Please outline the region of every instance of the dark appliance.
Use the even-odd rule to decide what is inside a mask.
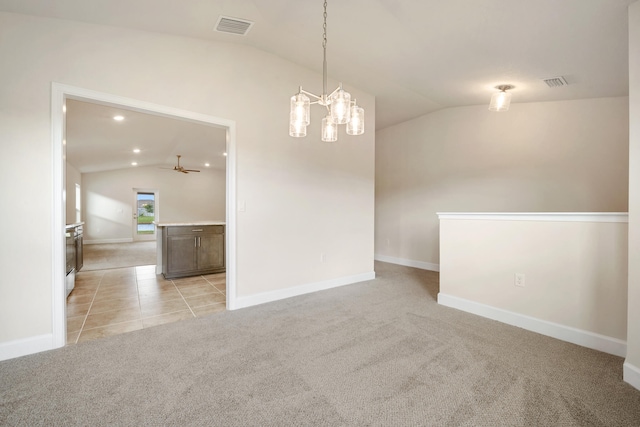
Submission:
[[[75,227],[67,227],[65,231],[66,243],[66,277],[65,281],[66,295],[67,297],[73,289],[75,285],[76,261],[76,238]]]
[[[83,265],[83,225],[79,225],[75,227],[75,241],[76,259],[75,264],[76,272],[78,272],[82,269]]]

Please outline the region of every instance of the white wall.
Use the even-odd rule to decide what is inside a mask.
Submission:
[[[626,215],[575,214],[570,216],[546,214],[524,216],[512,214],[479,215],[447,214],[440,220],[440,289],[438,299],[441,303],[582,345],[621,356],[625,355],[625,343],[627,335],[627,239],[628,227]],[[515,286],[515,273],[524,275],[524,286]]]
[[[82,174],[83,209],[85,216],[84,238],[87,243],[131,240],[133,231],[134,195],[133,189],[157,190],[159,194],[156,203],[156,220],[168,222],[216,220],[225,221],[225,190],[226,182],[224,170],[203,170],[199,173],[182,174],[171,170],[165,170],[154,167],[137,167],[128,169]]]
[[[51,84],[55,82],[236,121],[237,197],[247,208],[237,216],[237,296],[250,295],[373,272],[374,197],[375,101],[372,96],[345,85],[367,111],[368,131],[360,137],[346,137],[342,131],[338,144],[321,144],[318,131],[323,110],[314,108],[308,137],[302,141],[288,137],[289,97],[302,85],[310,90],[321,90],[322,76],[265,52],[238,44],[221,43],[66,21],[0,13],[0,56],[3,68],[0,83],[0,156],[12,160],[0,169],[0,201],[11,209],[0,209],[0,222],[7,224],[2,241],[17,243],[0,247],[0,268],[4,273],[0,286],[0,347],[52,334],[52,320],[52,202],[59,196],[52,191]],[[326,253],[326,262],[320,263],[320,252]],[[29,269],[14,268],[28,263]],[[37,199],[38,210],[30,209]],[[16,177],[23,178],[17,186]]]
[[[634,2],[629,9],[629,101],[630,131],[629,162],[630,166],[629,175],[629,271],[628,294],[628,348],[624,372],[624,379],[640,390],[640,2]]]
[[[628,98],[622,97],[541,103],[512,104],[510,111],[503,113],[488,112],[487,105],[441,110],[377,132],[376,137],[376,255],[437,266],[439,262],[438,223],[436,212],[601,211],[627,211],[628,164]]]
[[[67,162],[65,168],[66,175],[65,178],[66,208],[66,224],[71,224],[76,223],[76,195],[75,188],[76,184],[81,185],[81,190],[82,192],[82,184],[81,184],[82,176],[80,172],[72,165]],[[81,196],[81,203],[82,201],[82,194]],[[81,212],[82,215],[85,212]]]

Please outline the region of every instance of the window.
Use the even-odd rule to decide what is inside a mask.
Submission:
[[[75,222],[81,222],[81,189],[80,184],[76,183],[75,186]]]
[[[137,222],[136,232],[138,235],[147,234],[154,234],[155,228],[153,222],[155,219],[155,194],[147,192],[136,192]]]

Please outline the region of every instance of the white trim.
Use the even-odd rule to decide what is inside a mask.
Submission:
[[[65,101],[64,92],[54,84],[52,88],[51,102],[52,162],[52,219],[52,290],[52,338],[49,342],[50,348],[56,348],[63,347],[66,343],[66,260],[66,240],[65,236],[66,208],[65,168],[63,163],[66,155],[64,148],[64,128],[64,107]],[[59,197],[60,193],[64,197]]]
[[[375,279],[375,272],[371,272],[338,278],[320,282],[310,283],[288,288],[256,294],[245,297],[240,297],[236,299],[236,309],[240,308],[244,308],[261,304],[280,300],[301,295],[343,286]]]
[[[374,260],[411,267],[417,268],[425,270],[440,272],[439,264],[435,264],[421,261],[417,261],[408,259],[398,258],[384,255],[374,254]]]
[[[627,362],[623,363],[623,380],[635,388],[640,390],[640,368],[637,367]]]
[[[0,344],[0,361],[6,360],[23,356],[49,350],[60,347],[54,341],[54,334],[47,334],[1,343]]]
[[[556,323],[543,320],[479,303],[439,292],[438,299],[439,304],[505,323],[561,340],[625,358],[627,347],[626,341]]]
[[[134,111],[212,125],[227,129],[227,188],[226,225],[227,308],[232,309],[236,306],[236,227],[235,205],[236,189],[236,125],[235,121],[119,96],[52,82],[51,112],[52,122],[53,189],[54,193],[52,221],[53,283],[52,297],[53,335],[54,348],[65,346],[66,340],[66,319],[64,271],[64,231],[65,205],[59,196],[64,190],[64,165],[63,140],[64,118],[62,110],[66,98],[112,106],[123,106]]]
[[[135,241],[131,238],[120,238],[118,239],[103,239],[87,240],[83,240],[83,244],[86,245],[99,244],[120,243],[132,243]]]
[[[601,222],[628,223],[628,213],[622,212],[522,212],[500,213],[466,213],[444,212],[438,212],[437,214],[440,220],[497,220],[520,221],[544,221],[567,222]]]
[[[227,184],[226,195],[225,254],[226,274],[226,306],[228,310],[235,310],[237,307],[237,289],[236,285],[237,279],[237,254],[236,250],[237,246],[237,221],[236,198],[237,186],[236,173],[237,169],[236,160],[237,153],[236,148],[236,128],[234,123],[227,127],[227,141],[226,186]]]

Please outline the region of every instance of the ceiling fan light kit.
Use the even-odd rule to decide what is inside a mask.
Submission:
[[[326,33],[327,7],[327,0],[324,4],[323,39],[323,91],[321,96],[305,91],[300,85],[298,93],[291,97],[289,135],[293,137],[306,137],[306,128],[310,123],[310,104],[318,104],[327,108],[327,114],[322,121],[322,141],[329,142],[337,141],[338,129],[337,125],[346,124],[346,132],[350,135],[360,135],[364,133],[364,109],[358,106],[355,99],[351,101],[351,95],[343,89],[342,83],[331,93],[327,95],[327,70],[326,51],[327,37]]]

